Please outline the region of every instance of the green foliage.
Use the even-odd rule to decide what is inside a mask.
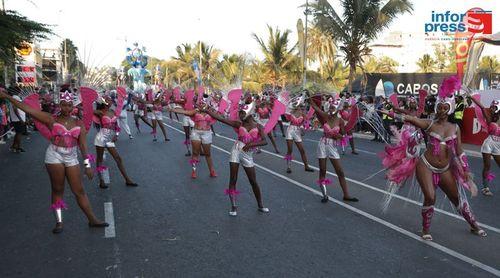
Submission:
[[[344,55],[345,62],[349,65],[349,91],[352,91],[352,83],[354,79],[357,67],[363,68],[364,58],[370,54],[369,43],[373,41],[376,37],[390,25],[397,16],[412,11],[413,7],[409,0],[393,0],[386,2],[375,0],[340,0],[340,6],[344,9],[341,14],[337,13],[327,0],[316,0],[311,5],[314,17],[315,26],[325,33],[329,34],[335,41],[338,48]]]
[[[0,60],[10,65],[20,58],[15,48],[20,48],[24,42],[32,43],[37,40],[46,39],[52,32],[48,25],[31,20],[14,11],[6,10],[8,11],[0,11]]]
[[[274,87],[278,85],[284,86],[287,81],[287,74],[294,70],[296,69],[297,61],[302,68],[299,58],[295,55],[293,53],[297,45],[290,46],[289,38],[290,30],[281,31],[279,28],[274,29],[270,26],[268,26],[268,38],[266,43],[261,37],[254,33],[252,35],[259,45],[264,56],[264,63],[269,83]]]
[[[418,71],[418,72],[423,73],[433,73],[437,71],[437,63],[429,54],[425,54],[417,61]]]
[[[389,57],[385,56],[378,58],[371,56],[364,64],[364,72],[375,73],[397,73],[397,68],[399,65],[399,63],[393,59]]]

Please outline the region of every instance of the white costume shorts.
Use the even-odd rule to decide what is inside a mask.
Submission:
[[[45,164],[64,164],[65,167],[69,167],[74,166],[79,164],[77,152],[77,146],[73,147],[61,147],[51,144],[50,144],[46,150],[45,159]]]
[[[190,138],[193,141],[201,141],[202,144],[211,144],[212,142],[212,131],[210,130],[203,130],[193,129],[191,133]]]
[[[259,118],[257,122],[264,127],[268,122],[269,120],[268,118],[264,119]]]
[[[300,127],[293,125],[289,125],[286,131],[286,140],[292,140],[296,142],[302,142],[301,129]]]
[[[116,132],[112,130],[104,128],[101,128],[97,134],[94,141],[94,145],[100,147],[105,147],[112,148],[116,147],[114,141],[113,143],[113,139],[116,134]]]
[[[182,121],[182,125],[185,127],[189,127],[187,126],[194,127],[194,123],[190,117],[184,115]]]
[[[328,157],[328,158],[335,159],[340,159],[340,155],[339,154],[336,145],[336,141],[333,139],[324,137],[320,139],[317,149],[317,155],[318,159],[324,159]]]
[[[152,111],[154,112],[149,112],[147,113],[148,119],[154,120],[158,120],[162,121],[163,119],[163,115],[161,111]]]
[[[134,115],[138,115],[140,117],[144,116],[144,111],[143,109],[139,109],[137,105],[135,103],[134,105]]]
[[[481,150],[482,153],[490,154],[495,155],[500,155],[500,137],[492,135],[489,135],[485,140],[482,145]]]
[[[238,140],[238,141],[235,142],[231,151],[230,158],[229,162],[235,163],[239,163],[244,167],[254,167],[253,156],[253,152],[245,152],[241,149],[246,145],[245,143]]]

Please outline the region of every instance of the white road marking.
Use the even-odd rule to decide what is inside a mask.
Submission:
[[[434,242],[425,241],[419,236],[409,231],[395,225],[391,223],[366,212],[340,201],[332,197],[328,197],[331,201],[353,212],[363,216],[411,238],[420,242],[428,245],[447,254],[460,260],[475,266],[496,276],[500,276],[500,270],[496,269],[446,247]],[[255,164],[256,167],[299,187],[305,190],[309,191],[318,196],[322,196],[322,193],[312,188],[292,179],[271,170],[256,163]],[[212,144],[212,147],[225,153],[230,155],[230,152],[222,148]],[[165,124],[165,125],[183,134],[184,132],[172,126]]]
[[[105,228],[105,238],[113,238],[116,236],[115,227],[115,223],[112,202],[105,202],[104,204],[105,220],[109,225],[109,226]]]

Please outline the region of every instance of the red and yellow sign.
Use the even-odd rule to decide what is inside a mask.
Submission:
[[[29,56],[32,52],[33,51],[32,46],[28,43],[23,43],[20,48],[17,49],[19,55],[24,56]]]

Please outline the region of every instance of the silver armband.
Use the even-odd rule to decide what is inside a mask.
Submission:
[[[84,159],[83,165],[84,163],[85,168],[91,168],[91,164],[89,159]]]

